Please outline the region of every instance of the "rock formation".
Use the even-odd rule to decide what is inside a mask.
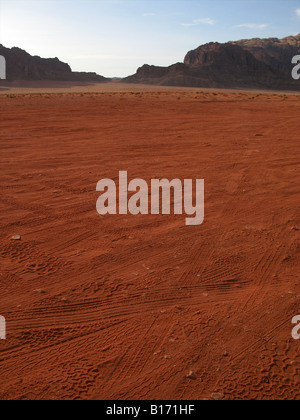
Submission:
[[[22,49],[16,48],[6,48],[0,44],[0,55],[4,56],[6,60],[6,73],[7,81],[22,80],[32,81],[35,80],[41,80],[85,82],[105,82],[110,80],[94,73],[73,72],[68,64],[62,62],[57,58],[52,58],[46,59],[36,56],[32,56]]]
[[[293,37],[288,37],[280,40],[276,38],[264,39],[255,38],[255,39],[224,43],[211,43],[203,45],[187,53],[183,63],[178,63],[168,67],[161,67],[145,65],[138,69],[135,75],[127,77],[124,81],[132,83],[144,83],[160,85],[218,88],[251,88],[300,90],[300,82],[292,79],[291,73],[293,66],[291,62],[293,56],[300,54],[300,35]]]

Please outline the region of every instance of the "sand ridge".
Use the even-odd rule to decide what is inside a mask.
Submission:
[[[17,94],[48,94],[61,93],[65,94],[116,93],[116,94],[129,92],[140,93],[152,92],[155,93],[170,92],[183,94],[184,93],[190,93],[192,94],[197,92],[214,93],[231,93],[276,94],[280,95],[285,94],[289,96],[300,96],[299,92],[288,91],[278,90],[280,91],[247,89],[243,88],[239,89],[219,89],[170,86],[158,86],[147,84],[142,84],[126,83],[121,80],[114,81],[107,83],[68,82],[46,81],[19,81],[7,82],[0,79],[0,95]]]

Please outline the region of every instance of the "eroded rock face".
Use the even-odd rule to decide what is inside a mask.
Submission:
[[[283,74],[289,77],[291,70],[291,60],[293,56],[300,54],[300,34],[296,36],[291,36],[281,39],[274,38],[264,39],[255,38],[255,39],[237,41],[232,43],[240,46],[251,53],[258,60],[272,67],[275,71]]]
[[[169,67],[144,66],[138,69],[136,74],[125,79],[125,81],[135,83],[149,83],[161,85],[193,86],[198,87],[237,88],[255,88],[300,90],[300,83],[292,79],[291,75],[292,67],[291,61],[292,57],[300,53],[300,34],[295,37],[288,37],[281,40],[276,38],[243,40],[221,44],[216,42],[203,45],[187,53],[183,63],[178,63]]]
[[[46,59],[36,56],[32,56],[25,51],[19,48],[6,48],[0,44],[0,55],[4,56],[6,60],[6,76],[8,81],[19,80],[44,80],[67,81],[78,81],[105,82],[110,80],[96,74],[97,73],[72,72],[71,67],[67,64],[62,62],[57,58],[50,58]]]

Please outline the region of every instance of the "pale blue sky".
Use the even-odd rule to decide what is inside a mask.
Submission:
[[[183,60],[186,53],[200,45],[212,41],[224,42],[243,38],[262,37],[283,37],[300,33],[300,0],[0,0],[0,43],[7,47],[18,46],[31,54],[46,57],[56,57],[70,64],[73,70],[82,71],[94,71],[105,76],[124,76],[134,73],[138,67],[146,63],[165,66]]]

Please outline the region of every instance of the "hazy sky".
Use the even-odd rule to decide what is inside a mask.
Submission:
[[[200,45],[212,41],[224,42],[243,38],[262,37],[283,37],[300,33],[300,0],[0,0],[0,43],[7,47],[18,46],[33,55],[39,55],[43,57],[56,57],[70,64],[74,71],[94,71],[105,76],[122,76],[133,74],[142,64],[169,65],[182,60],[186,53]]]

